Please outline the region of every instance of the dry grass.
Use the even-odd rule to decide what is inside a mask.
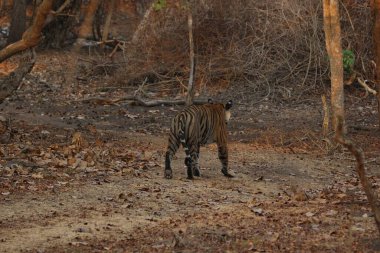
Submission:
[[[251,1],[247,0],[236,0],[232,6],[229,1],[221,0],[204,1],[196,0],[193,4],[194,34],[196,49],[196,81],[199,89],[206,89],[211,85],[222,81],[241,85],[243,94],[248,91],[274,99],[298,99],[306,92],[325,89],[328,82],[328,59],[325,50],[321,2],[312,0]],[[116,78],[118,82],[133,84],[142,83],[147,78],[153,82],[167,82],[179,87],[181,83],[186,85],[189,71],[186,12],[172,1],[168,1],[168,7],[154,13],[149,26],[145,30],[139,45],[129,45],[124,55],[128,60],[123,73]],[[341,12],[342,18],[343,48],[352,50],[356,57],[355,70],[366,79],[372,79],[373,72],[370,60],[372,59],[371,51],[372,43],[370,10],[368,4],[357,1],[343,1]]]

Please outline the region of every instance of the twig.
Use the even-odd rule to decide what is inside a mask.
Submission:
[[[144,95],[146,94],[143,89],[145,84],[146,84],[146,83],[148,79],[147,77],[146,77],[143,82],[134,93],[134,97],[137,97],[139,92],[143,93]]]
[[[330,112],[329,107],[326,100],[326,95],[323,94],[321,98],[322,99],[323,111],[323,123],[322,132],[324,137],[326,137],[329,131],[329,124]]]
[[[370,93],[376,96],[377,95],[377,91],[371,88],[367,85],[365,80],[364,80],[359,77],[357,79],[359,84],[364,88],[366,92],[366,97],[368,94],[369,93]]]

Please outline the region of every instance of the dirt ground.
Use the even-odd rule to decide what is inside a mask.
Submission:
[[[88,102],[87,97],[119,98],[131,93],[137,87],[104,89],[113,86],[112,79],[95,79],[69,87],[64,86],[65,55],[49,55],[51,66],[42,56],[33,72],[15,94],[0,106],[1,113],[8,119],[9,128],[2,136],[0,179],[0,252],[373,252],[380,251],[380,243],[373,216],[356,175],[354,160],[346,150],[329,148],[328,142],[321,137],[321,104],[319,95],[310,95],[306,99],[289,102],[277,102],[246,93],[243,86],[231,86],[214,97],[218,100],[231,96],[234,100],[233,117],[229,126],[229,144],[230,166],[236,175],[233,179],[223,177],[215,145],[209,145],[201,149],[201,177],[187,181],[183,162],[185,154],[180,149],[173,162],[174,179],[163,179],[163,166],[167,135],[171,117],[183,107],[177,106],[141,107],[129,105],[126,101],[110,104]],[[366,162],[373,184],[378,188],[379,174],[377,168],[380,162],[378,155],[380,141],[376,116],[376,105],[373,98],[364,96],[360,91],[348,90],[347,101],[348,134],[363,147],[367,158]]]

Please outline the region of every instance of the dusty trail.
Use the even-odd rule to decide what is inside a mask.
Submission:
[[[311,191],[321,189],[332,181],[330,176],[326,174],[335,164],[307,156],[277,154],[272,151],[255,151],[248,144],[230,143],[231,166],[238,176],[233,179],[224,178],[219,171],[220,164],[216,157],[216,151],[214,146],[203,148],[201,154],[202,177],[193,181],[186,180],[182,150],[178,154],[178,159],[174,160],[174,180],[163,179],[163,172],[161,167],[149,168],[140,176],[109,176],[105,182],[73,182],[67,187],[55,188],[51,191],[39,194],[31,193],[10,196],[5,200],[1,200],[0,211],[0,247],[2,252],[48,252],[55,249],[78,249],[92,251],[91,243],[106,241],[104,248],[124,249],[125,246],[114,246],[126,239],[132,239],[141,235],[141,230],[179,221],[178,226],[188,226],[186,217],[193,215],[204,216],[196,221],[206,225],[209,219],[207,215],[226,213],[244,215],[256,220],[257,216],[251,207],[260,202],[274,201],[292,187],[305,189]],[[143,139],[154,143],[163,149],[165,141],[162,137],[144,136],[136,137],[139,141]],[[326,171],[315,170],[322,167]]]

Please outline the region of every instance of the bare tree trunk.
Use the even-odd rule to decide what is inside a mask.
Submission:
[[[326,41],[326,46],[330,61],[331,77],[331,101],[333,112],[333,121],[335,133],[335,140],[344,146],[355,156],[357,163],[357,167],[356,167],[359,178],[375,216],[375,220],[380,233],[380,205],[377,194],[373,190],[373,188],[366,175],[364,164],[364,155],[362,150],[356,147],[352,141],[345,137],[344,103],[343,82],[343,65],[340,30],[339,0],[323,0],[324,26]]]
[[[343,77],[342,48],[341,47],[341,33],[339,17],[339,6],[337,0],[323,0],[324,5],[323,9],[324,17],[324,26],[326,41],[326,46],[328,54],[330,58],[331,81],[332,119],[332,123],[334,131],[336,131],[337,123],[337,118],[340,117],[344,122],[345,117],[344,112],[344,100]]]
[[[15,1],[12,10],[11,19],[11,23],[9,32],[9,36],[6,44],[10,44],[15,42],[21,39],[22,35],[25,31],[26,27],[26,0],[17,0],[19,1]]]
[[[142,20],[138,26],[136,30],[133,35],[132,40],[131,39],[132,44],[136,44],[140,38],[142,31],[144,31],[146,26],[149,24],[149,18],[151,14],[154,9],[154,7],[155,1],[152,1],[152,2],[148,9],[145,13]]]
[[[79,30],[78,37],[80,39],[82,39],[90,36],[92,32],[92,27],[94,19],[95,14],[101,1],[99,0],[90,0],[90,2],[89,2],[85,12],[85,16],[84,20],[81,25]]]
[[[34,19],[31,26],[24,33],[21,40],[9,45],[5,48],[0,51],[0,62],[5,60],[17,53],[31,47],[35,46],[39,43],[41,36],[41,32],[45,22],[46,18],[50,12],[54,0],[43,0],[43,2],[39,5]]]
[[[193,24],[192,11],[189,2],[188,5],[188,9],[189,7],[188,14],[188,24],[189,34],[190,62],[190,73],[188,85],[186,101],[186,105],[188,106],[192,104],[193,104],[194,94],[195,94],[194,83],[195,66],[194,57],[194,48],[193,31],[193,27],[192,22]]]
[[[109,8],[106,19],[103,31],[102,37],[102,41],[103,43],[107,40],[109,32],[110,25],[113,12],[115,5],[115,0],[111,0],[109,4]]]
[[[374,51],[376,67],[375,72],[375,80],[377,88],[377,93],[378,111],[378,115],[379,129],[380,127],[380,0],[373,0],[371,3],[373,19],[374,24],[373,27],[373,35]]]

